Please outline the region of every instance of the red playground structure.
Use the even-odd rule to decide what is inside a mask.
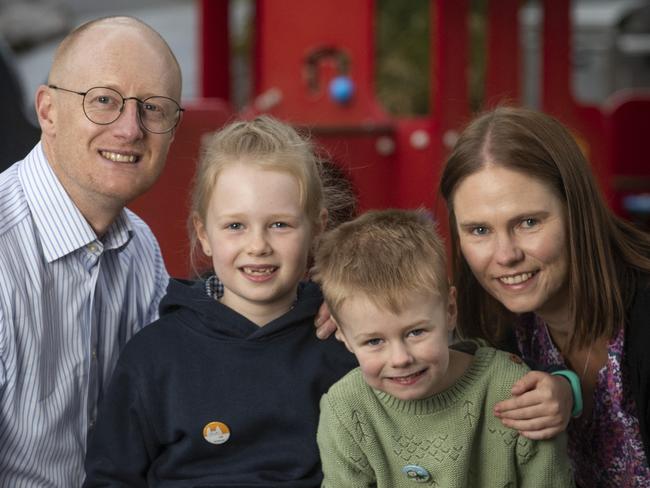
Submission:
[[[213,131],[235,117],[265,112],[308,130],[349,177],[358,193],[360,209],[391,207],[410,208],[424,206],[439,214],[436,189],[441,166],[459,131],[471,117],[468,85],[469,37],[468,26],[470,0],[430,0],[430,66],[431,94],[428,116],[404,118],[390,116],[375,98],[375,0],[329,0],[324,3],[300,0],[256,0],[255,5],[252,100],[244,113],[236,113],[231,109],[230,55],[228,25],[228,0],[204,0],[199,2],[201,59],[201,99],[190,101],[178,131],[162,178],[149,193],[130,206],[148,222],[160,242],[170,274],[181,277],[190,275],[186,221],[189,189],[203,135]],[[650,192],[650,172],[645,149],[650,136],[650,92],[628,92],[611,97],[603,107],[579,105],[574,99],[570,87],[570,63],[571,45],[570,0],[542,0],[540,109],[557,117],[571,128],[595,169],[605,193],[615,211],[631,218],[645,215],[638,205],[624,205]],[[505,100],[516,103],[521,101],[520,31],[518,19],[521,3],[517,0],[489,0],[485,49],[486,68],[484,98],[490,106]]]

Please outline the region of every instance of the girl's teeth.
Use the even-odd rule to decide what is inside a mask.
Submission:
[[[276,268],[254,268],[244,267],[243,269],[245,273],[250,274],[264,275],[268,275],[272,273],[275,269]]]
[[[514,285],[519,284],[531,278],[534,274],[529,272],[530,273],[524,273],[512,276],[506,276],[498,279],[505,284],[510,285]]]
[[[101,151],[101,155],[106,158],[112,161],[117,162],[134,163],[137,159],[135,155],[129,155],[106,151]]]

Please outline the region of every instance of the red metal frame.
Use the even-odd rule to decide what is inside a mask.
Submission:
[[[158,237],[171,275],[187,276],[189,268],[186,227],[189,186],[203,134],[217,129],[233,115],[249,117],[261,110],[309,130],[337,164],[344,168],[358,190],[361,208],[424,206],[438,212],[443,210],[435,196],[441,166],[456,135],[470,117],[468,86],[469,46],[468,17],[470,13],[470,0],[431,0],[431,94],[430,115],[418,118],[394,118],[385,112],[375,97],[375,0],[330,0],[326,1],[284,0],[256,0],[253,67],[253,96],[250,104],[241,114],[234,114],[229,105],[230,89],[228,17],[228,0],[203,0],[198,2],[201,21],[201,92],[205,98],[191,103],[176,136],[164,175],[151,192],[132,205],[151,226]],[[570,90],[570,59],[571,41],[570,0],[543,0],[541,108],[569,125],[592,162],[614,209],[622,212],[621,198],[630,192],[631,179],[641,183],[641,190],[650,191],[644,144],[649,138],[648,119],[650,97],[633,97],[605,109],[577,105]],[[493,0],[488,3],[486,43],[485,106],[491,106],[502,101],[517,102],[520,96],[519,0]],[[328,96],[328,82],[343,71],[355,85],[354,97],[346,104],[337,103]],[[378,149],[392,146],[392,151]]]

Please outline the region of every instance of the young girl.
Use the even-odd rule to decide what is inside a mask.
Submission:
[[[313,335],[312,324],[323,297],[315,284],[302,281],[310,252],[326,221],[318,163],[310,147],[292,128],[269,117],[260,117],[250,122],[234,122],[212,137],[200,162],[192,196],[193,249],[199,245],[219,277],[194,283],[172,280],[160,308],[162,318],[135,336],[125,347],[102,405],[86,458],[87,487],[99,486],[318,487],[322,478],[316,440],[319,397],[357,363],[336,339],[322,343]]]

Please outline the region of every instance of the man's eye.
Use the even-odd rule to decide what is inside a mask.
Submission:
[[[486,235],[488,232],[488,228],[483,226],[477,226],[471,229],[471,233],[475,235]]]
[[[143,103],[143,109],[148,112],[155,113],[157,113],[162,112],[162,108],[159,106],[155,104],[150,103],[146,102],[148,103]]]
[[[91,100],[91,106],[114,107],[119,105],[119,104],[116,98],[109,95],[98,95]]]

